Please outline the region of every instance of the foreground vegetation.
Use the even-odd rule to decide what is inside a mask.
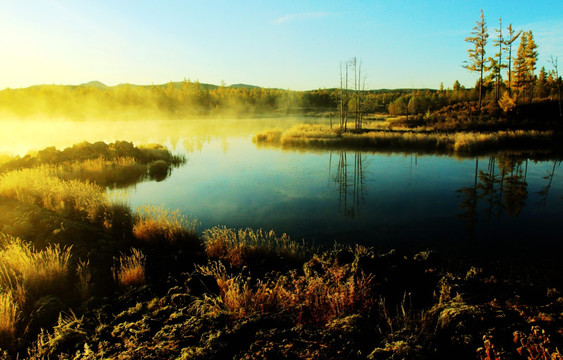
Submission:
[[[197,222],[174,211],[149,206],[136,210],[106,195],[105,187],[116,182],[82,178],[93,166],[85,159],[59,158],[65,153],[50,149],[52,157],[43,152],[3,164],[0,183],[0,358],[63,358],[86,359],[108,358],[209,359],[240,358],[356,358],[360,359],[421,358],[486,358],[527,356],[543,359],[559,359],[563,338],[563,299],[560,292],[561,273],[551,268],[532,280],[518,275],[551,263],[546,257],[542,264],[516,263],[517,272],[463,264],[453,265],[430,250],[414,253],[380,252],[364,246],[316,248],[270,231],[216,227],[197,235]],[[146,151],[130,145],[130,153],[161,154],[150,159],[171,164],[173,157],[159,146]],[[95,147],[112,152],[120,146],[99,144]],[[98,161],[111,168],[110,154]],[[73,149],[91,149],[91,145],[83,144]],[[99,160],[99,151],[88,155]],[[121,159],[113,158],[118,169]],[[141,164],[140,159],[127,164]]]

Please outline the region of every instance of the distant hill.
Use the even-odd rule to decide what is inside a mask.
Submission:
[[[78,85],[81,86],[89,86],[98,88],[102,88],[104,89],[108,87],[108,86],[99,81],[92,81]]]
[[[78,85],[53,85],[56,86],[67,87],[72,88],[84,86],[94,87],[100,89],[117,88],[125,86],[149,88],[152,87],[167,87],[171,84],[180,90],[184,86],[184,81],[171,82],[160,84],[142,85],[136,84],[124,83],[112,86],[109,86],[99,81],[95,80]],[[435,89],[421,88],[403,88],[389,89],[383,88],[381,89],[367,89],[362,91],[378,94],[402,94],[413,93],[419,91],[426,91],[435,92]],[[246,88],[247,89],[258,89],[262,87],[250,84],[238,83],[226,86],[226,87],[236,89]],[[201,90],[213,90],[219,88],[219,85],[204,83],[198,83]],[[314,89],[302,91],[306,93],[320,90],[333,91],[339,91],[339,88],[326,88],[320,89]],[[38,88],[44,86],[50,86],[48,85],[33,85],[28,88]],[[285,89],[273,88],[265,88],[272,90],[283,90]],[[194,84],[196,81],[192,81]]]
[[[258,86],[250,85],[246,84],[242,84],[238,83],[240,84],[233,84],[228,86],[228,87],[237,89],[241,88],[245,88],[250,89],[261,88]]]

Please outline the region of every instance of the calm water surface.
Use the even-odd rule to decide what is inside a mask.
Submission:
[[[557,160],[535,160],[503,154],[461,159],[447,156],[395,153],[324,151],[290,151],[273,148],[259,148],[251,142],[252,135],[258,131],[276,126],[289,127],[305,119],[280,119],[240,120],[235,121],[219,120],[157,121],[37,124],[31,127],[23,122],[5,126],[9,131],[0,136],[0,150],[24,153],[33,145],[38,149],[54,145],[61,149],[81,141],[103,141],[128,140],[138,144],[153,142],[165,144],[175,152],[186,154],[187,164],[173,170],[169,178],[161,182],[144,182],[126,190],[128,201],[134,208],[148,203],[182,211],[199,219],[201,230],[217,225],[238,228],[245,227],[269,229],[288,234],[293,238],[325,244],[359,242],[385,248],[402,246],[415,249],[442,248],[465,250],[476,244],[482,249],[506,249],[524,253],[533,248],[547,246],[548,251],[560,251],[562,240],[560,225],[563,218],[563,169]]]
[[[211,137],[184,137],[171,146],[178,152],[185,152],[188,161],[183,167],[174,170],[168,179],[160,183],[145,182],[127,191],[133,207],[149,203],[175,209],[197,217],[203,229],[218,225],[237,228],[245,227],[269,229],[288,234],[293,238],[326,244],[358,242],[387,248],[401,246],[423,249],[427,247],[447,247],[479,243],[490,247],[520,244],[557,244],[561,238],[558,226],[563,214],[563,171],[558,160],[537,161],[503,154],[491,156],[461,159],[447,156],[388,153],[328,151],[292,151],[270,148],[260,148],[253,144],[250,136]]]

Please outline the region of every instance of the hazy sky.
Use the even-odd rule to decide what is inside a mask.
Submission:
[[[473,86],[478,76],[462,68],[469,45],[464,41],[479,18],[480,9],[484,10],[490,36],[488,55],[494,54],[491,43],[501,15],[504,29],[511,22],[516,29],[533,30],[540,57],[539,66],[551,66],[546,62],[553,54],[563,63],[563,1],[449,1],[397,0],[349,1],[259,0],[181,1],[57,0],[33,1],[1,0],[0,5],[0,89],[23,87],[38,84],[81,84],[95,79],[112,86],[121,83],[156,84],[187,79],[216,84],[246,83],[266,87],[300,90],[335,87],[339,86],[339,63],[354,56],[361,60],[367,88],[439,87],[441,81],[449,88],[457,78],[463,85]]]

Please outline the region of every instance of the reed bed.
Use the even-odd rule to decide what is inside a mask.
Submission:
[[[487,133],[473,132],[459,132],[449,133],[424,130],[415,131],[397,130],[383,130],[367,131],[359,133],[349,132],[341,132],[322,125],[313,125],[301,124],[290,129],[276,137],[269,135],[269,130],[258,134],[252,140],[257,144],[268,144],[280,146],[284,148],[339,148],[390,149],[430,150],[467,154],[517,147],[545,147],[556,142],[553,131],[520,130],[512,131],[500,131]]]

